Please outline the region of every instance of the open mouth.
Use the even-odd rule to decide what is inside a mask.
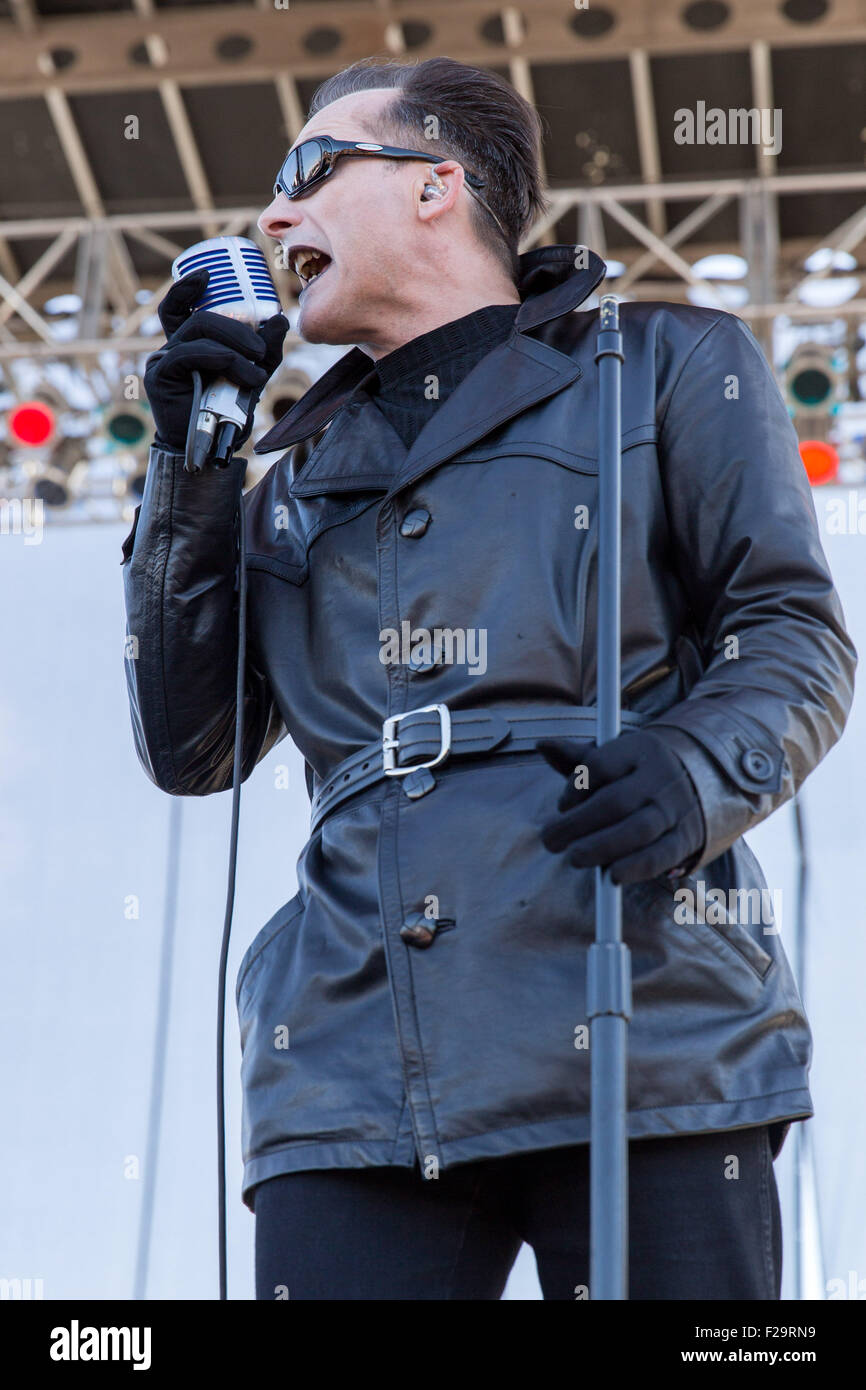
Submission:
[[[323,268],[323,269],[312,276],[309,280],[305,281],[299,293],[299,299],[314,282],[319,280],[329,267],[330,263]]]
[[[331,263],[331,256],[317,248],[300,246],[292,248],[289,254],[289,263],[291,268],[302,282],[302,288],[301,293],[323,274],[329,267]]]

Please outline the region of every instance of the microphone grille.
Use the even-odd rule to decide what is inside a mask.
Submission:
[[[239,237],[217,237],[200,242],[178,256],[172,266],[173,277],[176,281],[198,270],[207,269],[209,276],[207,288],[193,308],[221,313],[254,324],[259,323],[282,310],[266,259],[260,248],[251,240]]]

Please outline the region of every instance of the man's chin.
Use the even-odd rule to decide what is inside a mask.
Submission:
[[[330,309],[330,294],[321,295],[322,286],[318,291],[321,301],[317,300],[317,289],[314,282],[312,286],[305,290],[299,300],[299,312],[296,327],[297,332],[306,342],[338,345],[347,340],[339,334],[344,331],[344,326],[338,320],[339,316]]]
[[[339,323],[333,320],[327,311],[319,312],[311,306],[310,312],[305,312],[302,307],[296,326],[296,331],[303,340],[312,344],[339,345],[349,340],[344,336]]]

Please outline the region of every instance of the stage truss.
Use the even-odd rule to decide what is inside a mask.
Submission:
[[[136,390],[147,356],[163,341],[154,309],[170,284],[170,263],[192,241],[218,234],[251,235],[268,254],[285,308],[294,323],[296,279],[282,268],[255,223],[270,194],[264,171],[241,184],[219,159],[225,129],[213,130],[204,116],[238,99],[260,114],[254,145],[267,144],[263,171],[300,132],[311,93],[322,78],[360,57],[422,58],[440,53],[499,72],[541,111],[547,125],[542,165],[550,208],[520,249],[558,241],[590,246],[612,265],[607,287],[622,298],[704,303],[733,310],[748,323],[779,371],[791,343],[810,337],[839,343],[854,364],[866,319],[866,104],[856,54],[866,54],[866,4],[861,0],[698,0],[612,0],[606,4],[538,0],[498,7],[472,0],[431,0],[420,9],[404,0],[256,0],[256,4],[168,5],[147,0],[0,0],[0,118],[34,144],[53,142],[57,188],[67,187],[64,213],[52,216],[38,184],[23,216],[7,215],[25,166],[12,163],[0,204],[0,369],[4,407],[65,376],[88,384],[97,413]],[[824,89],[817,96],[832,118],[823,135],[793,120],[781,158],[763,144],[743,151],[735,174],[725,150],[706,148],[699,161],[670,142],[672,94],[709,90],[721,71],[737,105],[792,111],[805,61]],[[102,160],[104,117],[145,105],[163,140],[152,163],[177,166],[175,194],[146,204],[147,189],[130,199],[117,169]],[[110,497],[127,517],[142,479],[142,451],[92,449],[83,477],[116,469]],[[711,251],[740,255],[749,267],[732,301],[730,285],[702,277],[693,266]],[[31,450],[28,469],[9,470],[10,455],[0,440],[0,493],[25,497],[49,458]],[[314,379],[336,354],[315,352],[291,331],[286,340],[286,368]],[[807,302],[817,281],[841,277],[839,257],[846,257],[857,291],[831,308]],[[863,412],[862,370],[851,365],[849,401],[855,416]],[[73,294],[77,308],[66,316],[47,313],[45,304]],[[261,182],[261,200],[232,200],[233,190]],[[95,518],[73,504],[57,510],[58,519]],[[819,249],[825,254],[821,269],[804,268]]]

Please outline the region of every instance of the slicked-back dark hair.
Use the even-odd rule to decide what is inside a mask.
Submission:
[[[424,150],[430,144],[431,160],[453,158],[486,182],[480,193],[507,230],[507,241],[481,204],[470,195],[473,227],[480,240],[500,262],[516,282],[519,240],[548,205],[542,191],[539,163],[542,125],[536,110],[505,81],[494,74],[443,56],[406,63],[370,58],[360,60],[324,81],[315,91],[307,118],[343,96],[373,89],[395,88],[395,96],[375,122],[362,122],[375,141]]]

